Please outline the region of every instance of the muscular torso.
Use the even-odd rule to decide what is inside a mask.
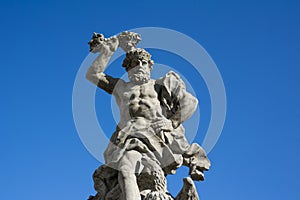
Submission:
[[[134,85],[131,83],[125,83],[123,87],[120,88],[116,97],[120,110],[121,118],[121,122],[125,123],[131,119],[142,118],[149,120],[154,120],[158,117],[163,117],[161,108],[160,103],[157,97],[157,93],[154,88],[155,80],[150,80],[149,82],[141,85]]]

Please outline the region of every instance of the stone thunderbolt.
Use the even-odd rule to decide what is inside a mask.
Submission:
[[[184,84],[179,75],[171,71],[157,80],[151,80],[150,73],[154,63],[149,53],[143,49],[134,47],[141,39],[141,35],[131,32],[124,32],[119,35],[108,38],[104,38],[102,34],[94,33],[93,37],[89,43],[91,52],[100,54],[94,61],[86,73],[86,79],[115,97],[120,110],[120,120],[104,154],[105,164],[99,167],[93,175],[94,185],[97,194],[88,199],[93,200],[174,200],[195,200],[199,199],[193,180],[199,181],[204,180],[203,172],[209,169],[210,163],[203,149],[197,143],[188,144],[184,134],[182,123],[194,113],[197,107],[198,100],[187,92]],[[128,73],[129,82],[106,74],[105,70],[111,57],[119,46],[127,53],[122,65]],[[173,174],[182,164],[190,168],[189,177],[184,179],[184,186],[177,196],[173,197],[167,190],[165,177],[169,174]]]

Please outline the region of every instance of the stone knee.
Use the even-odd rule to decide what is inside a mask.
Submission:
[[[140,153],[136,151],[127,151],[122,158],[119,163],[118,170],[123,174],[126,176],[128,173],[133,174],[139,173],[141,166],[140,168],[141,162],[141,157],[142,157]]]

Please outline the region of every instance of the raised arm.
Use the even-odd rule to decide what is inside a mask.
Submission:
[[[117,83],[121,84],[125,82],[121,79],[112,77],[104,73],[104,72],[111,57],[118,47],[118,46],[122,48],[125,52],[127,52],[133,49],[141,39],[140,35],[136,33],[126,31],[116,36],[111,37],[106,39],[103,34],[94,33],[93,37],[88,44],[90,45],[90,51],[94,53],[100,52],[100,54],[91,65],[86,74],[86,78],[93,83],[110,94],[112,94],[115,87]]]
[[[116,50],[119,44],[117,37],[112,37],[107,39],[101,34],[97,34],[95,33],[92,39],[89,43],[90,47],[90,51],[94,53],[99,52],[100,52],[100,55],[94,60],[92,64],[87,71],[86,76],[87,79],[94,84],[100,88],[104,90],[110,94],[112,94],[115,87],[117,83],[120,79],[118,78],[114,78],[104,73],[104,72],[111,57]]]

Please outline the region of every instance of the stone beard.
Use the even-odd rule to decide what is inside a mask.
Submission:
[[[128,77],[131,82],[135,83],[140,85],[141,84],[147,83],[150,79],[150,70],[143,70],[134,68],[128,71]]]

